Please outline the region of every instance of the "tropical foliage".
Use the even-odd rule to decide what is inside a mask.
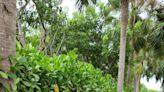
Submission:
[[[156,0],[148,0],[144,2],[144,0],[106,0],[106,2],[99,0],[74,0],[76,10],[70,16],[67,8],[61,7],[63,0],[17,0],[17,15],[16,19],[17,27],[15,36],[17,41],[13,41],[16,46],[16,54],[6,58],[6,52],[11,50],[6,50],[2,54],[3,48],[3,42],[8,43],[4,40],[0,43],[0,87],[0,91],[5,92],[72,92],[116,92],[117,89],[122,92],[157,92],[154,90],[147,89],[145,85],[140,83],[141,78],[145,77],[149,80],[150,78],[155,76],[157,81],[163,81],[161,85],[164,88],[164,39],[164,10],[162,3],[157,3]],[[125,57],[123,54],[119,53],[123,45],[120,43],[120,39],[124,38],[126,33],[126,45],[124,42]],[[5,64],[1,63],[4,59],[10,62],[11,66],[9,71],[4,71]],[[0,37],[0,42],[3,37],[10,37],[10,33],[0,31],[0,35],[7,34],[4,36]],[[125,64],[118,65],[122,60],[119,55],[123,55],[122,58],[125,58]],[[123,1],[127,1],[129,8],[124,6]],[[118,80],[121,85],[122,89],[116,85]],[[120,76],[118,72],[123,70],[123,66],[125,69]],[[122,12],[122,20],[120,24],[120,12]],[[121,10],[126,10],[126,15],[129,14],[128,16],[125,16],[125,11],[119,11]],[[0,23],[0,29],[4,29],[1,26],[1,20]],[[9,24],[7,29],[10,30]],[[121,29],[124,35],[122,36]],[[119,78],[122,78],[121,83]]]

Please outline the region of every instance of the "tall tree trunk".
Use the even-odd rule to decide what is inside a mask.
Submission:
[[[40,23],[42,26],[44,32],[42,34],[39,46],[39,51],[43,51],[46,56],[47,54],[47,49],[46,45],[47,31],[46,26],[44,24],[44,20],[42,19],[43,15],[42,16],[41,12],[38,12],[38,16],[39,16]],[[34,0],[32,0],[35,5],[37,10],[39,10],[38,7],[39,9],[37,2]]]
[[[17,16],[19,16],[17,19],[17,27],[18,25],[17,29],[19,34],[18,37],[18,39],[22,47],[25,47],[25,41],[24,34],[22,28],[21,14],[21,13],[24,9],[24,7],[25,9],[27,5],[30,0],[27,2],[26,3],[23,7],[22,3],[23,5],[23,1],[21,0],[22,1],[18,1],[20,7],[21,7],[17,12]]]
[[[128,0],[121,0],[121,27],[120,42],[120,51],[119,56],[120,54],[119,59],[119,64],[118,77],[117,92],[122,92],[123,90],[124,76],[125,61],[125,57],[126,45],[126,31],[128,23]]]
[[[127,84],[129,84],[127,85],[131,84],[131,80],[132,72],[132,67],[131,63],[128,63],[128,67],[127,76]],[[132,85],[130,85],[130,86],[131,86]]]
[[[131,92],[133,88],[131,87],[133,87],[132,84],[133,83],[132,80],[133,80],[132,77],[132,65],[129,61],[128,65],[127,76],[126,83],[127,88],[128,86],[128,92]]]
[[[16,47],[15,43],[17,42],[15,42],[16,36],[15,38],[16,34],[16,0],[0,0],[0,58],[1,56],[0,63],[0,70],[5,71],[3,72],[11,73],[10,68],[10,64],[11,66],[9,59],[10,56],[14,56],[15,54],[15,45]],[[4,92],[3,88],[5,87],[3,86],[7,86],[12,84],[12,80],[10,79],[6,79],[0,78],[0,81],[2,81],[3,85],[1,85],[0,90],[0,92]]]
[[[134,82],[134,92],[139,92],[140,90],[140,82],[141,76],[139,75],[135,75]]]

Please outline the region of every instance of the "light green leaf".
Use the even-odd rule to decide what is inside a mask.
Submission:
[[[8,79],[8,75],[5,73],[1,71],[0,70],[0,74],[3,78]]]

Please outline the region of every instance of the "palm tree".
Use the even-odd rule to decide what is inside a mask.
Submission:
[[[129,74],[133,74],[130,72],[132,71],[128,72],[128,78],[127,76],[128,83],[128,87],[133,87],[131,86],[132,84],[132,80],[130,83],[130,80],[134,79],[134,92],[139,92],[140,80],[142,72],[143,65],[142,65],[145,58],[141,58],[145,56],[144,55],[141,56],[140,51],[140,50],[144,50],[144,52],[141,52],[142,54],[144,53],[145,54],[147,50],[146,49],[146,35],[148,35],[149,31],[150,31],[150,27],[149,28],[148,30],[147,28],[149,27],[146,27],[151,25],[149,25],[149,22],[151,21],[146,20],[142,20],[139,16],[140,11],[144,10],[143,9],[147,10],[152,11],[155,5],[156,0],[152,0],[144,2],[144,0],[130,0],[132,1],[128,3],[131,3],[131,8],[132,8],[130,12],[130,17],[129,22],[130,26],[129,24],[130,33],[132,33],[129,39],[129,41],[132,43],[130,44],[132,49],[131,51],[133,52],[129,52],[134,56],[132,56],[130,61],[132,61],[127,65],[132,67],[128,67],[128,70],[130,70],[134,67],[135,71],[136,70],[141,72],[133,72],[134,78],[130,77],[131,75]],[[151,10],[147,9],[147,6],[151,6]],[[132,65],[131,63],[136,63]],[[139,62],[134,62],[137,61]],[[142,6],[142,10],[141,8]]]
[[[164,22],[163,24],[164,16],[163,18],[164,14],[164,10],[163,12],[164,8],[162,7],[158,8],[160,9],[156,9],[157,13],[156,16],[157,18],[157,22],[155,24],[154,30],[152,30],[152,33],[151,31],[148,37],[149,40],[148,41],[150,53],[149,54],[151,58],[148,62],[147,65],[147,69],[145,69],[145,74],[147,77],[148,78],[153,77],[151,76],[155,76],[156,78],[156,80],[162,80],[162,89],[163,91],[161,92],[164,92],[164,73],[163,69],[164,71],[164,65],[163,67],[164,63],[163,61],[164,59],[163,55],[164,53],[164,30],[163,32],[164,28]]]
[[[128,9],[129,1],[127,0],[121,0],[121,8],[120,6],[121,10],[121,27],[120,42],[120,47],[119,60],[119,64],[118,77],[117,92],[122,92],[123,90],[124,76],[125,61],[125,57],[126,43],[126,31],[128,23],[128,11],[129,13]]]
[[[15,54],[15,45],[16,41],[15,43],[16,29],[16,0],[0,0],[0,55],[1,59],[0,64],[0,70],[2,70],[1,72],[11,73],[10,67],[11,65],[9,59],[10,56],[14,56]],[[8,79],[0,78],[0,81],[4,84],[0,84],[0,92],[4,92],[3,88],[7,86],[12,84],[12,80],[10,79]]]
[[[92,4],[90,3],[95,4],[96,4],[97,0],[75,0],[76,2],[76,4],[79,10],[83,9],[82,8],[82,7]]]

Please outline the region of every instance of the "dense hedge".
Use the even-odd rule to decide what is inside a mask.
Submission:
[[[86,63],[76,60],[76,54],[72,52],[70,52],[66,55],[62,55],[49,57],[37,52],[33,49],[29,50],[30,49],[23,49],[25,50],[20,50],[17,54],[17,60],[16,64],[11,68],[15,70],[16,74],[16,83],[17,87],[13,88],[15,89],[19,92],[53,92],[54,88],[54,85],[57,84],[59,88],[60,92],[116,92],[116,86],[115,82],[110,75],[102,75],[102,71],[99,70],[94,68],[91,64]]]

